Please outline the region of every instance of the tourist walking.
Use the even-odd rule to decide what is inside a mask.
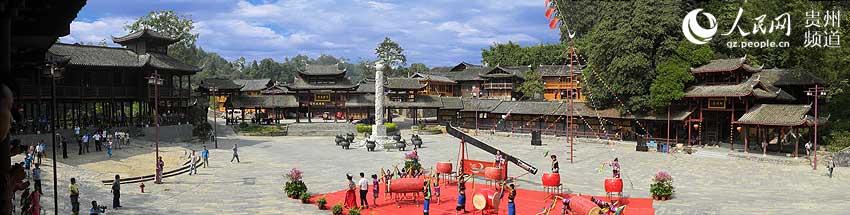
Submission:
[[[196,166],[196,162],[198,159],[197,154],[196,156],[195,150],[192,150],[191,154],[189,156],[189,175],[196,174],[197,174],[195,166]]]
[[[162,177],[164,165],[164,161],[163,161],[161,156],[160,155],[157,159],[156,167],[155,184],[161,184],[162,182]]]
[[[828,160],[827,166],[828,172],[829,179],[830,178],[832,178],[833,172],[834,169],[836,165],[835,162],[835,158],[832,156],[830,156]]]
[[[362,171],[359,175],[360,175],[360,180],[358,181],[360,196],[360,202],[361,206],[368,209],[367,195],[368,193],[368,181],[365,177],[365,175]]]
[[[95,151],[97,152],[101,151],[101,142],[103,137],[100,131],[97,131],[93,136],[95,141],[94,143],[95,147]]]
[[[90,144],[89,144],[91,136],[91,135],[89,132],[82,137],[82,143],[84,144],[85,152],[83,152],[83,148],[81,146],[80,150],[80,154],[87,153],[89,152],[89,148]]]
[[[62,149],[62,151],[63,159],[67,159],[68,157],[67,153],[68,141],[64,136],[60,136],[62,137],[61,139],[60,146]]]
[[[76,182],[75,178],[71,178],[69,187],[70,199],[72,207],[72,215],[78,215],[79,213],[79,206],[80,208],[79,199],[79,195],[80,195],[78,187],[76,184]]]
[[[810,142],[808,142],[805,144],[806,154],[807,157],[810,156],[812,145],[812,143]]]
[[[205,169],[208,165],[209,152],[206,145],[204,145],[201,153],[203,160],[203,166]]]
[[[113,153],[112,152],[113,145],[113,141],[111,138],[109,141],[108,139],[106,146],[105,146],[108,157],[108,158],[112,158]]]
[[[34,187],[35,191],[41,194],[43,194],[42,187],[41,172],[40,165],[38,164],[36,164],[34,169],[32,171],[32,178],[34,182]]]
[[[31,192],[29,197],[30,202],[29,213],[27,214],[35,215],[39,215],[41,211],[40,202],[40,195],[42,195],[43,194],[39,191],[40,192]]]
[[[357,203],[355,191],[356,187],[354,182],[353,181],[353,176],[350,174],[346,174],[346,175],[348,182],[348,190],[347,188],[344,204],[345,208],[355,208],[357,207]]]
[[[233,156],[230,162],[232,163],[235,158],[238,164],[240,162],[239,159],[238,148],[237,144],[234,144],[232,148],[233,154]]]
[[[115,177],[115,179],[112,184],[111,191],[113,195],[113,208],[117,208],[121,207],[120,202],[120,176],[116,174]]]
[[[373,181],[372,180],[373,190],[372,188],[373,194],[373,206],[376,207],[377,207],[377,199],[379,195],[379,183],[378,176],[375,174],[374,174],[371,176]]]
[[[45,141],[41,140],[38,143],[35,148],[36,152],[36,163],[41,165],[43,156],[44,148],[42,147],[46,146],[43,142]]]

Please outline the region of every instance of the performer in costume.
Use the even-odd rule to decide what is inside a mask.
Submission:
[[[423,188],[423,199],[424,197],[423,204],[423,213],[424,215],[428,215],[429,213],[429,208],[431,193],[430,185],[430,181],[428,180],[427,179],[424,183]]]
[[[466,188],[465,183],[468,178],[466,178],[462,175],[458,177],[458,200],[456,210],[456,214],[458,214],[462,209],[464,214],[469,212],[465,209],[466,202],[465,195]]]
[[[437,173],[433,183],[434,185],[434,192],[437,199],[437,204],[439,205],[441,201],[440,198],[440,185],[439,181],[440,177],[439,178],[439,173]]]
[[[619,203],[619,201],[615,202],[612,204],[610,204],[601,200],[591,197],[591,201],[595,203],[599,208],[601,208],[603,213],[606,213],[611,212],[615,215],[620,215],[624,211],[626,207],[625,205],[621,206],[617,206]]]
[[[514,199],[515,201],[516,193],[515,186],[513,183],[509,185],[508,190],[509,193],[508,198],[508,215],[515,215],[516,213],[516,209]]]
[[[619,163],[618,158],[615,158],[612,162],[608,163],[608,166],[612,167],[613,178],[620,178],[620,171],[621,167]]]
[[[346,191],[346,195],[344,204],[345,208],[356,208],[357,206],[357,201],[355,192],[356,188],[355,184],[353,181],[353,177],[351,174],[347,174],[346,176],[348,180],[348,190]]]

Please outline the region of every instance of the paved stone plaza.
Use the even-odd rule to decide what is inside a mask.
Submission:
[[[544,139],[544,146],[530,146],[528,137],[479,136],[481,140],[535,165],[541,171],[536,175],[527,175],[521,178],[518,186],[525,189],[542,189],[539,181],[542,173],[549,170],[549,159],[543,156],[546,151],[559,155],[563,181],[570,192],[603,196],[602,180],[610,175],[609,168],[601,174],[597,172],[602,162],[619,157],[622,164],[626,195],[634,197],[650,197],[648,190],[652,175],[659,170],[667,170],[673,175],[676,192],[673,200],[655,203],[656,214],[845,214],[849,211],[850,171],[846,168],[837,168],[833,179],[826,177],[825,170],[814,171],[803,165],[782,165],[730,159],[726,157],[727,149],[702,149],[693,155],[678,154],[672,155],[649,152],[635,152],[633,144],[624,143],[608,146],[593,139],[577,140],[575,162],[569,165],[568,147],[564,138]],[[183,175],[165,179],[165,185],[147,184],[146,193],[140,193],[137,185],[123,185],[122,190],[122,209],[112,210],[109,186],[95,182],[101,173],[60,163],[60,214],[70,213],[67,188],[69,177],[81,178],[81,200],[83,209],[87,209],[91,200],[110,205],[109,214],[329,214],[329,211],[318,211],[314,205],[304,205],[298,201],[285,198],[282,189],[285,180],[284,175],[291,167],[304,170],[304,180],[312,193],[323,193],[340,190],[345,187],[345,173],[377,173],[380,169],[402,164],[403,152],[368,152],[364,149],[343,150],[333,144],[333,137],[246,137],[231,135],[220,138],[218,150],[211,150],[211,168],[200,168],[197,175]],[[422,135],[425,147],[419,150],[424,166],[429,167],[440,161],[457,160],[458,140],[448,135]],[[45,169],[45,196],[42,203],[47,211],[52,211],[52,176],[47,165]],[[230,149],[233,143],[239,143],[242,163],[230,163]],[[494,157],[470,146],[469,157],[473,159],[490,160]],[[511,164],[508,175],[520,175],[524,171]],[[199,144],[187,147],[200,148]]]

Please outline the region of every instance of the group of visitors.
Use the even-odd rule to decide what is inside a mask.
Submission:
[[[78,150],[78,155],[91,152],[90,151],[91,146],[93,143],[95,152],[105,151],[108,158],[112,158],[113,154],[113,148],[120,148],[130,143],[130,137],[129,132],[123,132],[117,129],[113,132],[108,132],[107,130],[99,129],[93,132],[82,133],[81,128],[76,126],[74,129],[75,138],[77,142],[79,151]],[[64,154],[66,154],[65,149],[63,149]]]

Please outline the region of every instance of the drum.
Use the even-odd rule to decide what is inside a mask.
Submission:
[[[544,173],[542,177],[542,182],[543,186],[553,187],[560,186],[560,177],[559,173]]]
[[[570,201],[569,205],[571,209],[572,214],[583,215],[598,215],[601,213],[601,209],[595,203],[588,199],[580,197],[573,197]]]
[[[621,178],[606,178],[604,184],[605,191],[610,193],[613,192],[622,192],[623,188],[623,182]]]
[[[502,168],[498,167],[486,167],[485,170],[485,177],[489,179],[496,180],[504,180],[505,178],[505,176],[501,173],[503,173]]]
[[[473,201],[473,205],[476,210],[480,210],[491,209],[493,208],[493,201],[492,201],[496,194],[497,193],[493,190],[489,189],[483,189],[474,195],[472,201]]]
[[[424,184],[424,178],[398,178],[396,179],[392,179],[389,190],[390,193],[412,193],[421,192]]]
[[[448,162],[437,162],[436,168],[438,173],[445,174],[451,174],[452,170],[452,163]]]

